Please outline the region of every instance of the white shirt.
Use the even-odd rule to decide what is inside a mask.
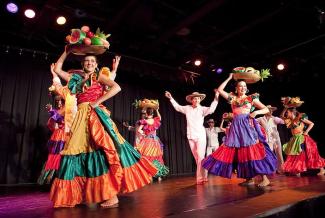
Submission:
[[[214,100],[209,107],[202,106],[200,105],[195,108],[192,107],[192,105],[180,106],[173,98],[170,100],[172,104],[176,111],[180,112],[186,115],[187,125],[187,138],[190,139],[196,139],[206,137],[205,129],[203,125],[204,121],[204,117],[208,115],[213,113],[217,107],[218,101],[214,99]]]
[[[205,128],[206,132],[207,142],[207,146],[210,147],[217,147],[219,146],[218,135],[219,132],[224,132],[218,127],[209,128],[211,127],[207,128]]]
[[[274,148],[275,145],[281,145],[281,143],[279,133],[277,129],[277,125],[280,124],[284,124],[284,122],[281,118],[273,116],[272,116],[268,119],[267,120],[266,116],[261,117],[257,118],[257,120],[260,124],[265,130],[267,135],[267,141],[271,148],[271,149]]]

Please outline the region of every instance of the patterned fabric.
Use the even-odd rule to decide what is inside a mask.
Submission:
[[[257,121],[249,116],[249,114],[238,114],[234,113],[234,118],[232,122],[228,133],[222,145],[214,152],[203,160],[203,167],[207,169],[209,173],[227,178],[231,178],[233,170],[233,163],[237,163],[237,177],[247,179],[255,177],[257,175],[263,175],[272,174],[276,169],[276,158],[266,141],[266,138],[262,131],[260,126]],[[248,110],[252,110],[253,100],[259,97],[255,95],[248,96],[240,101],[234,95],[230,95],[230,102],[233,110],[244,108]]]

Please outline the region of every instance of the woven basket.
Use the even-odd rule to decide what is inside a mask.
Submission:
[[[289,108],[296,107],[300,107],[303,103],[304,102],[301,102],[297,103],[289,103],[285,105]]]
[[[99,55],[104,53],[107,49],[107,48],[101,45],[86,45],[74,44],[72,45],[68,45],[72,53],[76,55],[84,55],[88,54]]]
[[[239,80],[243,80],[247,83],[250,84],[258,82],[261,78],[258,74],[253,73],[249,72],[250,73],[245,72],[243,73],[234,73],[233,77],[236,81]]]
[[[155,110],[159,108],[159,104],[156,104],[151,102],[145,103],[146,102],[141,102],[139,106],[139,107],[143,109],[146,108],[153,108]]]

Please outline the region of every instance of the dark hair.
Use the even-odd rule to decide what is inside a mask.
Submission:
[[[66,105],[65,104],[65,99],[61,98],[57,96],[55,96],[54,99],[54,108],[57,109],[58,109],[59,103],[57,102],[61,102],[62,106]]]
[[[149,115],[154,115],[154,109],[152,108],[147,108],[146,110],[146,114]]]
[[[296,117],[298,113],[299,113],[295,107],[290,107],[292,108],[288,108],[285,114],[285,117],[289,116],[288,115],[287,111],[288,113],[288,111],[292,112]]]
[[[87,53],[83,58],[82,60],[84,60],[86,57],[91,56],[95,57],[96,63],[98,60],[98,59],[96,55],[89,53]]]

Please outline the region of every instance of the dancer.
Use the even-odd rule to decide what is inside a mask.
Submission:
[[[140,154],[149,160],[155,165],[159,172],[154,176],[161,182],[161,177],[164,177],[168,175],[169,171],[168,167],[164,166],[163,153],[163,148],[164,146],[156,134],[156,132],[159,128],[161,124],[161,116],[158,109],[154,110],[153,108],[146,108],[146,118],[139,121],[140,125],[137,131],[140,134],[144,136],[140,141],[136,146],[136,147]],[[154,112],[156,112],[156,116],[154,116]]]
[[[84,56],[82,64],[83,70],[74,71],[69,74],[62,69],[63,64],[70,51],[67,46],[65,50],[59,58],[54,69],[55,73],[68,82],[68,86],[71,91],[77,97],[78,110],[73,121],[69,134],[69,138],[61,152],[61,161],[58,176],[53,182],[50,195],[55,207],[73,207],[78,204],[83,203],[101,203],[101,207],[118,207],[118,201],[117,194],[121,192],[126,193],[132,192],[145,185],[150,183],[157,170],[148,160],[144,158],[120,135],[115,124],[110,117],[110,112],[106,109],[102,103],[117,94],[121,89],[117,83],[110,79],[110,72],[108,68],[103,68],[98,72],[96,69],[98,65],[96,56],[92,55],[88,55]],[[113,73],[117,70],[120,58],[117,56],[113,65]],[[105,89],[108,85],[109,89]]]
[[[176,111],[180,112],[186,115],[187,125],[187,136],[191,150],[196,162],[197,167],[196,174],[196,184],[200,185],[208,181],[207,174],[206,170],[203,169],[201,163],[204,158],[206,150],[206,137],[205,130],[203,125],[204,117],[214,112],[217,106],[218,102],[219,93],[215,90],[215,97],[210,106],[211,107],[205,107],[200,105],[201,102],[205,97],[207,95],[196,92],[194,92],[191,94],[186,96],[186,101],[192,104],[190,105],[182,106],[177,103],[173,98],[170,92],[166,91],[165,96],[169,99]]]
[[[231,178],[233,170],[233,165],[234,161],[237,161],[237,177],[246,179],[247,180],[240,185],[250,185],[254,184],[253,178],[258,175],[262,175],[262,182],[257,185],[264,187],[271,183],[270,182],[266,175],[274,173],[276,166],[276,159],[265,140],[265,136],[262,134],[260,125],[258,123],[254,118],[256,115],[269,113],[269,111],[267,107],[259,101],[259,95],[257,94],[247,95],[247,86],[245,81],[238,81],[237,84],[235,93],[227,93],[224,89],[233,76],[232,72],[227,79],[219,86],[218,91],[222,97],[228,100],[232,107],[233,119],[226,139],[222,145],[213,153],[204,160],[203,167],[207,169],[212,174],[228,178]],[[260,109],[253,111],[255,107]]]
[[[208,128],[205,128],[206,132],[207,144],[206,152],[206,156],[210,155],[213,152],[219,147],[219,144],[218,133],[223,132],[220,128],[221,127],[215,127],[214,125],[215,123],[213,119],[209,119],[207,122],[208,124]]]
[[[231,124],[231,122],[233,118],[233,114],[231,113],[224,113],[222,117],[222,120],[219,127],[221,131],[225,133],[225,135],[222,140],[224,142],[227,135],[228,135]],[[223,127],[223,126],[226,121],[226,127]]]
[[[61,157],[60,153],[64,147],[65,142],[64,119],[64,101],[61,96],[56,95],[55,100],[54,109],[51,104],[46,104],[46,108],[50,116],[50,117],[47,123],[47,126],[52,132],[51,136],[47,144],[49,154],[46,162],[45,163],[41,173],[38,179],[38,184],[42,185],[45,184],[50,184],[55,177],[57,171],[59,167]]]
[[[318,175],[325,175],[324,165],[325,167],[325,160],[319,155],[316,142],[309,136],[309,131],[313,128],[314,124],[312,121],[310,121],[305,113],[301,113],[296,110],[296,105],[291,106],[289,102],[288,104],[284,104],[284,108],[281,115],[287,127],[291,129],[292,136],[289,141],[283,145],[283,150],[287,156],[285,161],[283,165],[283,170],[288,173],[293,174],[300,176],[300,173],[308,170],[306,169],[320,169]],[[293,100],[291,97],[291,101]],[[297,102],[301,100],[299,99]]]
[[[259,123],[264,129],[266,133],[267,138],[267,142],[270,147],[270,149],[276,153],[277,161],[277,172],[281,174],[282,172],[283,174],[282,164],[283,166],[284,161],[282,153],[282,149],[281,142],[278,130],[277,129],[277,125],[282,124],[284,124],[284,121],[279,117],[273,116],[273,112],[278,109],[277,108],[270,105],[267,105],[268,110],[269,108],[269,113],[268,113],[261,117],[257,118],[257,120]]]
[[[140,124],[140,120],[145,119],[146,115],[146,110],[141,110],[141,115],[140,119],[136,121],[135,126],[130,126],[128,122],[123,122],[123,126],[127,128],[129,132],[130,131],[133,131],[135,134],[134,142],[134,146],[135,148],[138,143],[139,145],[139,143],[144,136],[144,135],[139,133],[138,131]]]

